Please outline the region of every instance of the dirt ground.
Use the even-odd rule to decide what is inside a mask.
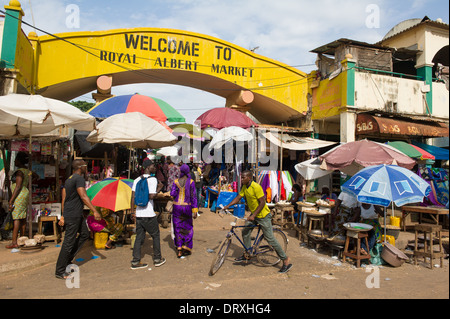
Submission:
[[[90,299],[103,298],[110,299],[121,298],[194,300],[199,299],[395,299],[449,299],[449,268],[448,259],[444,260],[444,266],[431,270],[422,260],[417,266],[408,262],[397,268],[388,266],[355,268],[350,262],[345,263],[333,256],[331,251],[324,249],[316,251],[299,242],[294,230],[286,230],[289,240],[287,253],[290,257],[294,266],[288,274],[278,274],[281,264],[273,267],[262,267],[254,260],[247,264],[237,264],[232,260],[243,252],[237,240],[233,241],[230,254],[221,269],[213,276],[207,275],[216,250],[230,228],[230,224],[234,219],[230,216],[221,217],[205,209],[195,222],[194,251],[192,255],[182,259],[177,259],[171,237],[170,228],[161,228],[161,243],[163,255],[168,261],[162,267],[154,267],[152,263],[152,240],[147,237],[143,249],[143,262],[149,263],[148,269],[130,270],[131,253],[131,245],[125,245],[109,251],[94,249],[92,241],[88,242],[76,258],[80,260],[76,264],[79,270],[79,288],[68,288],[66,281],[54,277],[55,264],[60,249],[52,242],[46,242],[44,251],[29,253],[12,253],[3,247],[9,242],[0,242],[0,299],[18,298],[22,299],[39,298],[75,298]],[[435,259],[434,264],[439,264],[439,260]]]

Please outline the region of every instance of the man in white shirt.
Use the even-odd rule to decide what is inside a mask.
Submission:
[[[143,162],[144,174],[136,179],[133,184],[131,202],[132,217],[136,222],[136,237],[133,252],[133,258],[131,262],[131,269],[145,268],[149,265],[141,262],[141,247],[144,242],[146,232],[149,233],[153,240],[153,262],[156,267],[163,265],[166,261],[165,258],[161,258],[160,237],[159,224],[153,206],[153,200],[157,192],[157,180],[154,176],[156,169],[155,165],[150,160],[146,160]],[[149,194],[149,200],[147,206],[135,206],[135,196],[136,186],[143,177],[147,179]]]

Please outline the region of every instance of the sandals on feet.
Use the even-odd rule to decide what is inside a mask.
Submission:
[[[71,275],[69,273],[65,272],[65,273],[61,275],[57,274],[55,274],[55,277],[59,279],[68,279]]]

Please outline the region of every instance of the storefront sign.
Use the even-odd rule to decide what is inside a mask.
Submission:
[[[374,116],[367,114],[359,114],[357,118],[356,129],[356,135],[379,134],[401,135],[412,136],[437,137],[442,136],[448,136],[449,133],[448,126],[431,121],[429,125],[390,118]]]

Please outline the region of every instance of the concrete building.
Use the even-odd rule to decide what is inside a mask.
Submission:
[[[321,138],[343,142],[349,142],[366,138],[382,141],[402,140],[407,141],[415,140],[439,146],[448,146],[449,101],[448,78],[449,58],[448,54],[449,34],[449,25],[439,20],[433,21],[426,17],[422,19],[415,19],[404,21],[393,27],[380,42],[373,44],[347,39],[340,39],[319,47],[311,51],[317,54],[317,70],[309,73],[309,104],[315,133]]]

